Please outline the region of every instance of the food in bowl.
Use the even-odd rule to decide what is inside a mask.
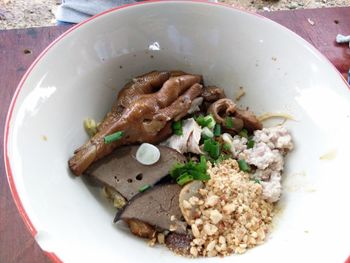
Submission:
[[[246,109],[240,108],[230,99],[226,97],[223,89],[213,86],[206,87],[201,76],[178,71],[154,71],[135,78],[120,91],[111,110],[98,126],[94,120],[85,121],[85,128],[92,137],[81,147],[77,149],[69,162],[70,169],[76,175],[84,174],[89,180],[102,186],[105,196],[112,201],[117,210],[114,222],[124,221],[132,233],[140,237],[149,239],[151,244],[160,243],[179,254],[195,257],[200,256],[222,256],[234,253],[242,253],[251,248],[264,242],[274,214],[273,210],[282,193],[281,181],[285,155],[293,149],[292,137],[286,128],[279,126],[265,128],[256,116]]]

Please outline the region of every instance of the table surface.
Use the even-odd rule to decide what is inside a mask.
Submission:
[[[56,27],[36,28],[14,30],[0,31],[0,145],[0,240],[0,263],[25,262],[34,262],[39,263],[50,262],[50,260],[37,244],[24,224],[13,201],[7,181],[3,159],[3,134],[6,115],[11,99],[18,84],[21,78],[30,65],[46,46],[69,28],[68,26],[60,26]],[[350,67],[350,50],[347,44],[339,45],[335,43],[335,36],[339,33],[346,35],[350,35],[350,7],[343,8],[329,8],[287,11],[265,12],[261,14],[287,27],[299,35],[312,44],[331,61],[342,74],[347,78],[347,73]]]

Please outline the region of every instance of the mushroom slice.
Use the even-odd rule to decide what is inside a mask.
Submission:
[[[180,209],[184,218],[189,225],[190,225],[192,224],[192,220],[196,219],[196,206],[188,206],[189,203],[189,199],[194,196],[199,196],[198,190],[201,189],[204,185],[202,181],[195,180],[185,185],[181,190],[179,197],[179,203]]]

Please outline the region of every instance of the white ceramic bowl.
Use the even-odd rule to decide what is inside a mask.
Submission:
[[[87,139],[81,122],[88,116],[100,120],[109,109],[119,89],[132,77],[156,69],[179,69],[190,72],[203,74],[206,83],[223,87],[229,97],[233,97],[239,86],[244,87],[246,94],[240,102],[257,113],[272,112],[285,112],[294,116],[296,120],[286,124],[293,134],[296,148],[289,156],[285,172],[284,193],[279,206],[281,210],[274,221],[274,228],[265,244],[257,247],[240,256],[198,260],[210,262],[252,262],[256,260],[267,262],[343,262],[349,254],[350,220],[349,210],[350,190],[349,162],[350,100],[348,87],[333,66],[311,46],[295,34],[267,19],[220,5],[197,2],[152,2],[109,11],[73,28],[52,44],[37,60],[27,73],[19,86],[8,115],[5,140],[6,165],[10,184],[17,205],[25,221],[41,247],[53,258],[68,262],[184,262],[189,259],[176,256],[165,248],[152,248],[146,245],[145,241],[134,237],[126,230],[112,224],[114,212],[97,190],[87,186],[82,179],[72,176],[67,166],[67,161],[75,149]],[[319,158],[326,153],[330,153],[327,158]]]

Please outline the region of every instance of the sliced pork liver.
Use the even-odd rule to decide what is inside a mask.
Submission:
[[[182,214],[179,205],[179,194],[181,190],[180,186],[176,184],[164,184],[162,185],[158,185],[138,195],[130,201],[123,211],[117,214],[115,221],[117,221],[121,219],[128,223],[129,227],[131,221],[134,225],[138,222],[142,222],[152,226],[157,231],[171,230],[177,233],[186,233],[186,228],[187,224],[181,220]],[[136,234],[137,232],[134,227],[133,233]]]
[[[139,193],[139,189],[145,185],[149,185],[152,186],[166,176],[174,163],[183,162],[186,160],[184,156],[171,148],[164,146],[157,146],[160,151],[160,158],[158,162],[152,165],[144,165],[138,162],[135,158],[136,152],[139,146],[126,146],[116,149],[113,153],[92,165],[85,173],[89,178],[105,186],[107,186],[119,192],[126,200],[130,200],[134,196]]]

